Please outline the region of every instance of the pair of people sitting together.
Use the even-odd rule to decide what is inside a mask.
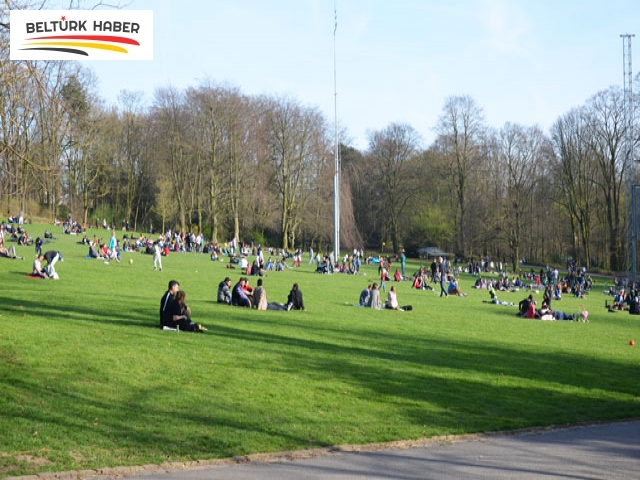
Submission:
[[[203,332],[207,330],[204,326],[194,323],[191,319],[191,310],[186,304],[186,296],[185,292],[180,290],[180,286],[177,281],[171,280],[168,285],[168,289],[161,299],[160,306],[160,325],[162,329],[196,332]]]

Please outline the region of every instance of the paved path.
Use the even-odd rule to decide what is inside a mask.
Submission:
[[[256,479],[267,480],[330,479],[335,480],[358,479],[581,479],[640,479],[640,424],[640,420],[519,433],[481,436],[411,448],[386,448],[370,451],[333,452],[325,451],[315,457],[289,460],[283,458],[224,464],[176,470],[159,470],[119,474],[111,478],[135,477],[144,480],[237,480]]]

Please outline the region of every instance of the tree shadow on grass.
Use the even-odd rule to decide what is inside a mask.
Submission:
[[[448,387],[443,391],[470,399],[470,404],[484,401],[502,406],[506,410],[518,409],[516,400],[521,394],[521,404],[526,405],[530,389],[540,390],[541,409],[547,403],[550,409],[557,408],[561,416],[572,416],[577,420],[581,415],[579,406],[584,403],[603,404],[611,403],[611,418],[619,418],[621,403],[640,415],[640,387],[628,379],[634,378],[635,367],[629,364],[605,360],[582,354],[547,351],[542,353],[515,346],[510,348],[498,343],[471,340],[457,341],[432,338],[418,338],[407,335],[385,333],[383,339],[375,332],[360,330],[352,333],[362,341],[358,346],[342,344],[345,334],[344,330],[336,330],[332,341],[310,340],[228,327],[216,326],[216,334],[254,342],[268,348],[274,345],[286,354],[288,368],[307,371],[321,379],[328,371],[382,394],[400,395],[410,400],[433,402],[434,384],[444,383]],[[500,385],[512,392],[507,401],[490,393],[496,388],[501,389]],[[613,397],[617,395],[634,397],[622,401]],[[565,397],[564,391],[574,392]],[[558,401],[550,401],[556,395]],[[443,401],[442,407],[450,403]]]
[[[404,335],[397,335],[385,348],[377,341],[365,347],[347,347],[327,341],[298,338],[217,325],[216,336],[250,343],[254,349],[271,349],[280,352],[278,366],[255,366],[258,373],[273,378],[298,378],[302,374],[311,384],[311,391],[320,391],[337,382],[352,386],[349,403],[370,409],[372,402],[389,405],[383,408],[392,417],[380,420],[380,425],[361,425],[358,417],[344,419],[339,399],[318,418],[319,423],[342,423],[341,429],[357,428],[363,432],[360,438],[364,441],[390,440],[404,435],[412,424],[417,436],[515,428],[552,423],[563,424],[586,420],[594,415],[603,418],[638,415],[640,408],[637,398],[621,398],[617,393],[637,395],[638,387],[632,385],[620,392],[620,383],[596,382],[591,374],[576,379],[549,366],[567,364],[563,354],[538,355],[515,348],[506,348],[483,342],[466,343],[433,339],[423,348],[417,348],[416,340]],[[1,380],[8,404],[4,414],[20,418],[40,431],[40,440],[46,445],[47,435],[84,436],[77,432],[90,432],[90,444],[100,448],[135,449],[143,460],[159,455],[166,460],[223,457],[249,453],[253,445],[269,445],[274,449],[307,447],[352,441],[350,436],[339,437],[330,429],[309,433],[314,427],[312,422],[293,433],[291,423],[310,416],[314,400],[305,406],[291,406],[285,398],[277,411],[258,402],[237,402],[235,398],[216,399],[215,403],[203,396],[195,403],[184,401],[176,387],[159,383],[151,387],[138,387],[132,381],[118,397],[94,395],[89,391],[74,389],[75,372],[64,372],[47,384],[40,384],[40,379],[23,377],[19,369],[12,369]],[[599,366],[620,377],[636,372],[631,366],[600,360]],[[570,355],[577,370],[593,367],[593,359],[580,355]],[[509,366],[509,361],[516,353],[528,367]],[[593,391],[609,387],[617,388],[604,395]],[[124,454],[121,463],[140,463]],[[38,402],[24,402],[24,398],[37,398]],[[290,418],[282,422],[272,420],[283,416]],[[62,410],[48,405],[65,405]],[[157,404],[158,397],[168,402]],[[204,387],[200,395],[208,395]]]
[[[118,300],[119,304],[113,303],[113,310],[99,309],[91,303],[91,295],[88,295],[72,304],[60,305],[54,302],[48,302],[39,298],[38,292],[34,292],[34,300],[29,300],[22,298],[14,298],[6,296],[0,296],[0,301],[6,313],[13,313],[24,315],[40,316],[54,321],[73,322],[103,323],[111,325],[130,326],[147,326],[151,320],[149,311],[122,307],[120,311],[116,309],[126,303],[127,295],[122,295]],[[135,304],[139,299],[131,295],[131,304]],[[155,318],[156,322],[154,326],[158,326],[159,320]],[[143,317],[139,314],[143,312]]]
[[[22,375],[20,368],[7,369],[0,382],[5,392],[6,418],[20,418],[26,426],[35,425],[41,432],[39,446],[47,446],[47,434],[68,436],[98,447],[124,450],[119,463],[140,463],[139,459],[169,459],[226,457],[248,453],[254,448],[267,449],[299,448],[354,441],[347,433],[341,436],[328,429],[310,433],[317,424],[336,424],[362,431],[358,441],[378,441],[403,437],[410,428],[416,436],[511,428],[547,424],[564,424],[597,418],[608,419],[640,415],[639,386],[631,380],[638,374],[634,365],[579,354],[542,349],[544,353],[517,346],[510,347],[498,341],[445,339],[424,333],[419,335],[388,330],[381,332],[358,325],[329,326],[302,321],[286,313],[275,316],[246,315],[249,311],[221,306],[226,315],[215,321],[202,341],[217,345],[225,338],[229,357],[236,342],[240,351],[256,351],[278,359],[269,365],[246,365],[274,385],[265,394],[282,395],[276,381],[283,379],[286,391],[278,408],[248,399],[212,397],[213,387],[198,387],[192,394],[195,401],[184,402],[184,390],[164,384],[162,374],[154,386],[139,386],[129,379],[110,379],[107,364],[92,375],[99,377],[104,370],[105,382],[125,392],[116,394],[95,393],[76,387],[78,371],[63,372],[43,386],[41,377]],[[146,308],[120,315],[118,308],[98,314],[89,302],[67,307],[50,307],[38,300],[18,300],[0,296],[4,311],[49,316],[56,321],[100,323],[131,327],[147,326],[139,316]],[[322,415],[313,415],[312,398],[307,405],[290,404],[287,396],[300,389],[332,399],[330,409]],[[365,410],[375,405],[392,418],[381,418],[377,425],[364,425],[359,415],[345,418],[341,412],[343,395],[348,395],[350,408]],[[234,375],[223,369],[202,374],[205,381],[215,375]],[[326,388],[349,385],[349,393],[340,395]],[[314,419],[297,430],[291,428],[291,423]],[[293,383],[303,377],[308,385],[303,388]],[[126,457],[135,449],[137,458]],[[97,467],[87,462],[78,467]],[[141,330],[128,328],[129,334]],[[62,449],[74,449],[64,443]],[[128,384],[115,386],[123,380]]]

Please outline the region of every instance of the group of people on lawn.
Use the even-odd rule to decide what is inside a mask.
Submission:
[[[605,300],[605,306],[609,312],[614,312],[617,310],[627,311],[633,315],[640,315],[640,295],[636,286],[633,283],[630,287],[628,293],[624,286],[617,291],[610,289],[608,294],[614,297],[612,304],[607,300]]]
[[[411,305],[400,307],[398,302],[397,293],[395,285],[390,287],[387,297],[386,303],[383,306],[377,282],[369,285],[361,292],[359,300],[359,306],[376,309],[386,309],[404,311],[413,310]]]
[[[263,285],[262,278],[258,279],[256,288],[249,286],[247,277],[241,277],[235,286],[231,289],[231,279],[227,277],[219,284],[217,302],[239,307],[255,308],[259,310],[305,310],[302,292],[296,282],[289,293],[287,304],[268,302],[266,292]],[[165,293],[161,298],[160,307],[160,326],[164,329],[198,332],[206,332],[207,328],[192,321],[191,316],[191,309],[185,304],[186,294],[180,288],[179,282],[171,280]]]
[[[33,262],[31,276],[46,279],[59,279],[58,275],[55,269],[55,264],[59,261],[64,261],[62,254],[59,251],[51,250],[43,254],[41,253],[37,254],[36,258]],[[43,266],[42,262],[46,260],[47,264]]]
[[[551,298],[545,294],[542,303],[542,305],[538,310],[537,303],[534,299],[532,294],[531,294],[521,301],[518,306],[519,310],[517,315],[521,317],[529,319],[548,320],[565,320],[569,321],[580,320],[586,321],[586,311],[576,315],[572,314],[568,314],[561,310],[551,310]]]
[[[263,279],[259,277],[255,289],[250,285],[247,277],[241,277],[232,289],[230,277],[226,277],[218,286],[217,299],[218,303],[241,307],[252,308],[259,310],[305,310],[302,292],[299,288],[298,284],[294,283],[287,299],[287,303],[283,304],[275,302],[268,302],[266,290],[263,285]]]

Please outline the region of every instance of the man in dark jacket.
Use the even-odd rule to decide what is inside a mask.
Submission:
[[[179,290],[179,284],[176,280],[171,280],[168,285],[168,289],[163,296],[160,303],[160,326],[163,327],[176,328],[177,323],[181,320],[181,312],[180,307],[175,297],[176,294]]]

